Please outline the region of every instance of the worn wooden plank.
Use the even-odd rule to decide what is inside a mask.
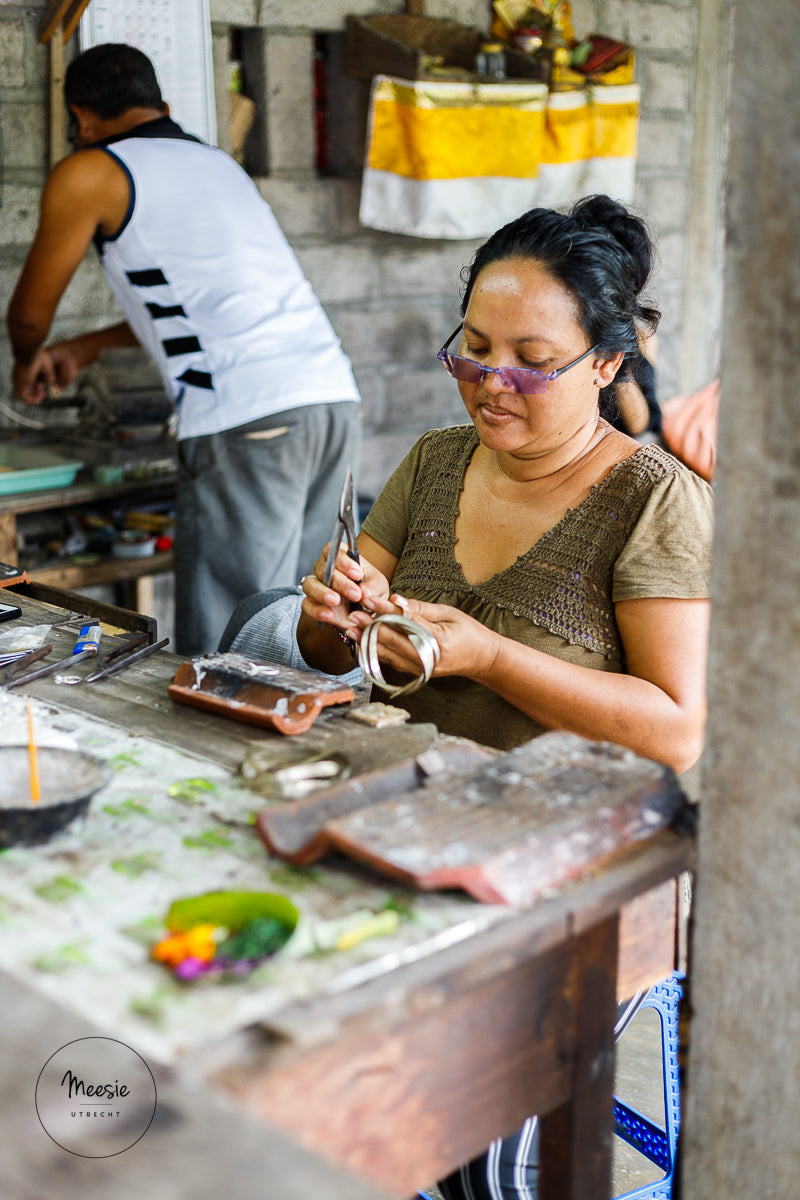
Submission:
[[[68,41],[76,29],[85,10],[88,6],[90,0],[71,0],[63,19],[63,30],[64,42]]]
[[[562,996],[570,1005],[575,1044],[570,1095],[566,1102],[542,1115],[540,1129],[540,1157],[541,1167],[539,1200],[606,1200],[611,1194],[611,1119],[614,1076],[614,1048],[612,1031],[615,1011],[615,984],[617,960],[617,920],[613,917],[579,939],[579,947],[573,961],[573,978]]]
[[[149,1061],[158,1088],[155,1120],[137,1145],[117,1156],[88,1159],[69,1154],[49,1138],[37,1120],[34,1099],[35,1080],[51,1054],[74,1039],[108,1034],[1,972],[0,1001],[4,1015],[0,1027],[0,1059],[3,1065],[3,1086],[0,1090],[0,1172],[3,1200],[117,1200],[175,1200],[175,1196],[196,1197],[224,1196],[226,1200],[252,1200],[274,1196],[284,1200],[386,1200],[386,1195],[298,1145],[294,1138],[232,1107],[227,1099]]]
[[[580,1038],[563,1000],[574,955],[565,943],[501,973],[448,995],[447,1002],[426,1011],[406,1010],[404,1021],[376,1031],[360,1021],[324,1045],[304,1050],[250,1042],[245,1058],[213,1073],[210,1082],[229,1091],[239,1104],[298,1136],[300,1141],[401,1197],[450,1170],[488,1145],[492,1138],[511,1134],[536,1108],[564,1104],[571,1088]]]
[[[70,7],[72,0],[49,0],[38,28],[38,40],[42,43],[48,42],[55,31],[59,28],[64,17]]]

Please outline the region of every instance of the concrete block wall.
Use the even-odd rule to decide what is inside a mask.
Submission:
[[[461,272],[478,243],[407,238],[365,229],[358,224],[359,179],[356,170],[322,178],[316,171],[312,82],[316,35],[341,35],[347,15],[405,11],[399,0],[210,0],[221,143],[225,144],[227,115],[225,83],[232,34],[243,30],[246,50],[245,77],[259,106],[259,120],[250,139],[257,138],[258,186],[274,210],[351,357],[364,399],[366,444],[361,479],[361,492],[373,496],[404,451],[424,428],[462,419],[458,393],[435,359],[435,351],[456,323]],[[636,203],[659,239],[660,262],[656,291],[664,313],[659,349],[659,391],[663,398],[678,389],[681,298],[685,265],[695,6],[691,0],[572,0],[577,34],[596,31],[623,38],[637,47],[637,78],[643,90]],[[0,304],[5,308],[35,225],[38,198],[47,163],[47,50],[36,42],[36,29],[46,2],[21,4],[0,0],[0,128],[3,137],[2,190],[0,197]],[[56,337],[116,319],[116,308],[91,252],[64,298],[52,332]],[[337,139],[353,149],[363,142],[367,84],[343,80],[333,115]],[[426,13],[486,29],[489,6],[486,0],[427,0]],[[8,396],[9,351],[5,339],[0,340],[0,399]]]

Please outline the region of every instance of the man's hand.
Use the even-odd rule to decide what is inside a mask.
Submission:
[[[69,343],[57,343],[38,351],[29,365],[15,363],[12,374],[12,381],[15,393],[22,400],[30,404],[40,404],[50,396],[57,398],[64,387],[68,386],[77,376],[83,365],[79,356]]]

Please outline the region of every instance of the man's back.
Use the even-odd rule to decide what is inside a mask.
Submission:
[[[130,326],[155,359],[181,412],[181,437],[212,433],[231,425],[231,408],[235,408],[237,425],[290,406],[358,398],[348,361],[325,314],[270,209],[250,179],[226,153],[181,136],[179,128],[166,117],[109,140],[105,151],[119,162],[131,182],[129,214],[115,237],[100,242],[104,270]]]

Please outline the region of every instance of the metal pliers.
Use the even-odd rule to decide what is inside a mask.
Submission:
[[[351,468],[348,466],[339,501],[338,511],[332,534],[322,581],[325,586],[330,586],[337,556],[342,539],[346,538],[348,556],[356,562],[360,561],[357,545],[356,526],[354,512],[354,488]]]

